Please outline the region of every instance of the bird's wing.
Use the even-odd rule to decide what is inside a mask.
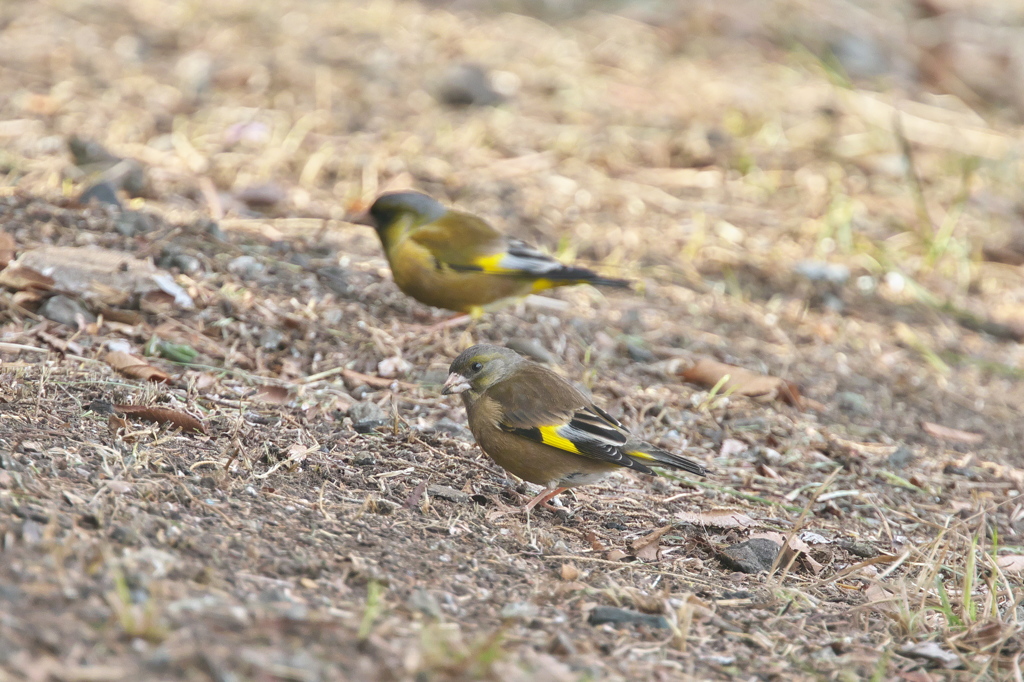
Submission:
[[[427,249],[440,265],[461,269],[484,270],[483,263],[493,256],[504,252],[504,236],[483,220],[470,214],[449,210],[445,215],[434,221],[417,227],[410,233],[409,238]]]
[[[502,248],[498,252],[477,258],[473,265],[464,269],[475,269],[496,274],[523,276],[543,277],[559,273],[567,267],[552,257],[539,251],[518,239],[504,238],[502,242]]]
[[[503,275],[540,277],[557,273],[566,267],[562,263],[519,240],[506,237],[480,218],[469,214],[456,211],[449,211],[439,219],[414,229],[410,235],[411,239],[428,249],[439,265],[462,271],[472,271]]]
[[[651,473],[651,469],[637,460],[635,453],[625,449],[630,435],[619,422],[591,402],[585,394],[554,373],[542,367],[528,366],[519,371],[516,375],[487,389],[487,394],[503,408],[498,425],[504,431],[529,440],[582,456],[612,463],[646,473]],[[640,453],[640,459],[647,458]]]

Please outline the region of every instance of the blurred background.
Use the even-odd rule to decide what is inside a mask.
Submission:
[[[563,256],[601,263],[606,272],[699,288],[711,286],[759,301],[787,292],[842,312],[849,303],[836,291],[951,309],[954,315],[1018,340],[1024,329],[1019,267],[1024,261],[1024,224],[1019,133],[1024,107],[1024,3],[999,1],[827,2],[599,2],[525,0],[502,2],[199,2],[54,0],[3,4],[0,47],[0,166],[8,189],[89,197],[98,172],[124,200],[156,208],[173,221],[207,214],[216,220],[301,218],[315,221],[274,224],[273,236],[297,239],[344,227],[340,221],[384,190],[411,186],[484,216],[515,236],[550,245]],[[377,255],[372,233],[353,233],[346,250]],[[131,169],[108,173],[120,159],[131,159]]]
[[[1022,262],[1018,126],[1024,111],[1024,4],[1010,1],[810,2],[796,0],[716,2],[455,1],[451,2],[219,2],[9,1],[0,9],[0,134],[4,185],[71,193],[66,181],[80,181],[66,148],[69,137],[98,142],[110,156],[133,158],[146,166],[145,185],[132,193],[172,211],[204,210],[217,216],[298,216],[338,219],[385,188],[413,186],[482,214],[522,237],[556,242],[615,268],[668,269],[662,276],[784,258],[841,259],[857,274],[884,276],[894,258],[911,278],[926,277],[936,268],[953,291],[966,292],[974,276],[969,261],[983,252],[999,261]],[[883,240],[904,232],[911,243],[885,244]]]
[[[559,255],[602,263],[606,272],[704,290],[708,286],[759,301],[786,294],[842,312],[852,296],[946,308],[959,320],[1015,340],[1024,335],[1024,295],[1018,267],[1024,262],[1024,222],[1019,129],[1024,110],[1024,3],[943,1],[607,2],[556,1],[348,2],[204,2],[52,0],[4,3],[0,21],[0,170],[9,189],[90,198],[97,173],[125,200],[152,207],[173,221],[206,214],[217,220],[303,218],[313,222],[278,223],[266,233],[294,240],[343,228],[339,221],[386,189],[413,187],[486,217],[511,234],[558,249]],[[344,250],[379,257],[372,233],[353,233]],[[112,174],[108,169],[123,158],[133,164]],[[661,298],[693,300],[670,290]]]

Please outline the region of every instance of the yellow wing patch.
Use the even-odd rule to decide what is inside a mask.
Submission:
[[[499,253],[490,256],[486,256],[478,258],[473,261],[474,265],[480,267],[483,272],[506,274],[514,271],[500,267],[500,263],[506,255],[503,253]]]
[[[541,435],[542,442],[550,446],[576,454],[582,454],[577,446],[570,440],[562,436],[558,432],[559,426],[542,426],[537,428]]]
[[[623,453],[631,457],[648,461],[657,461],[656,458],[647,453],[640,451],[631,451],[629,452]]]

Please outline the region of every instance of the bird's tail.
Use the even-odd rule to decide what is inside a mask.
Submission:
[[[603,277],[599,276],[584,280],[587,283],[596,286],[605,286],[617,288],[630,288],[632,284],[629,280]]]
[[[631,447],[632,443],[623,449],[626,455],[647,465],[664,466],[683,470],[702,477],[706,477],[708,470],[704,466],[687,458],[656,448],[645,443]]]
[[[628,280],[623,279],[602,277],[592,271],[585,268],[567,266],[543,273],[543,278],[549,281],[552,287],[584,283],[596,286],[605,286],[619,288],[630,288],[632,283]]]

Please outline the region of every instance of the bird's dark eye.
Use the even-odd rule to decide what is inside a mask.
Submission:
[[[482,363],[478,362],[474,362],[471,366],[470,369],[474,372],[478,372],[483,369],[481,368],[483,367]]]

